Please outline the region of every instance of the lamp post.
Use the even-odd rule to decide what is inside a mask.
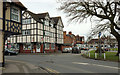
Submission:
[[[98,47],[99,53],[99,57],[103,56],[102,55],[101,46],[101,40],[100,35],[101,37],[101,33],[100,31],[98,36],[99,40],[99,49]]]

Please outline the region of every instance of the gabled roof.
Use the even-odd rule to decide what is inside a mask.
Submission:
[[[40,21],[38,16],[34,13],[28,10],[24,12],[28,12],[32,17],[33,18],[37,21]]]
[[[12,0],[8,2],[7,0],[7,2],[11,4],[13,4],[17,6],[21,7],[21,9],[26,10],[27,8],[18,0]]]
[[[56,17],[50,17],[54,20],[55,24],[56,25],[57,25],[60,19],[62,23],[63,28],[64,26],[62,20],[60,16]]]
[[[39,13],[39,14],[36,14],[28,10],[24,12],[28,12],[32,16],[32,18],[34,18],[36,21],[38,21],[38,22],[42,22],[41,19],[45,19],[46,16],[48,15],[49,16],[49,13],[48,12],[45,12],[45,13]],[[50,19],[54,21],[54,25],[57,25],[60,19],[62,23],[63,26],[63,23],[61,17],[59,16],[59,17],[52,17]],[[63,27],[64,27],[64,26]]]
[[[36,14],[28,10],[24,12],[28,12],[36,21],[41,22],[43,22],[39,19],[43,19],[47,16],[45,15],[49,15],[49,13],[48,12],[44,13]]]
[[[47,14],[49,17],[49,13],[47,12],[43,13],[35,14],[40,17],[38,18],[44,19],[46,16]]]
[[[52,18],[57,26],[58,20],[59,22],[60,17],[51,17],[51,20]]]

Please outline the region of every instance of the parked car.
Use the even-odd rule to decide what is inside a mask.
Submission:
[[[5,49],[4,54],[5,55],[17,55],[18,53],[19,52],[12,51],[8,49]]]
[[[87,47],[82,47],[79,49],[84,50],[89,50],[89,48]]]
[[[72,53],[81,53],[81,50],[77,47],[73,47],[72,49]]]
[[[70,48],[64,48],[62,52],[63,53],[70,53],[71,52]]]
[[[103,47],[104,51],[109,51],[111,49],[109,47],[105,47],[104,49]]]

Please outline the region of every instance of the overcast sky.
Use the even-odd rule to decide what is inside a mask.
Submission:
[[[57,10],[57,9],[60,5],[61,4],[57,3],[57,0],[20,0],[25,6],[29,10],[32,12],[37,13],[49,12],[50,17],[52,17],[61,16],[62,18],[62,19],[64,26],[64,31],[68,31],[66,32],[72,31],[72,33],[76,35],[85,36],[85,40],[87,36],[87,35],[90,31],[91,27],[91,23],[86,21],[87,22],[81,23],[76,23],[78,24],[74,23],[70,24],[68,22],[68,18],[66,18],[64,13],[60,11]]]

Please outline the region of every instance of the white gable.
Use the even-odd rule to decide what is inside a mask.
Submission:
[[[26,12],[23,14],[23,18],[31,18],[31,17],[28,12]]]
[[[56,25],[63,26],[62,22],[59,18],[58,24]]]

